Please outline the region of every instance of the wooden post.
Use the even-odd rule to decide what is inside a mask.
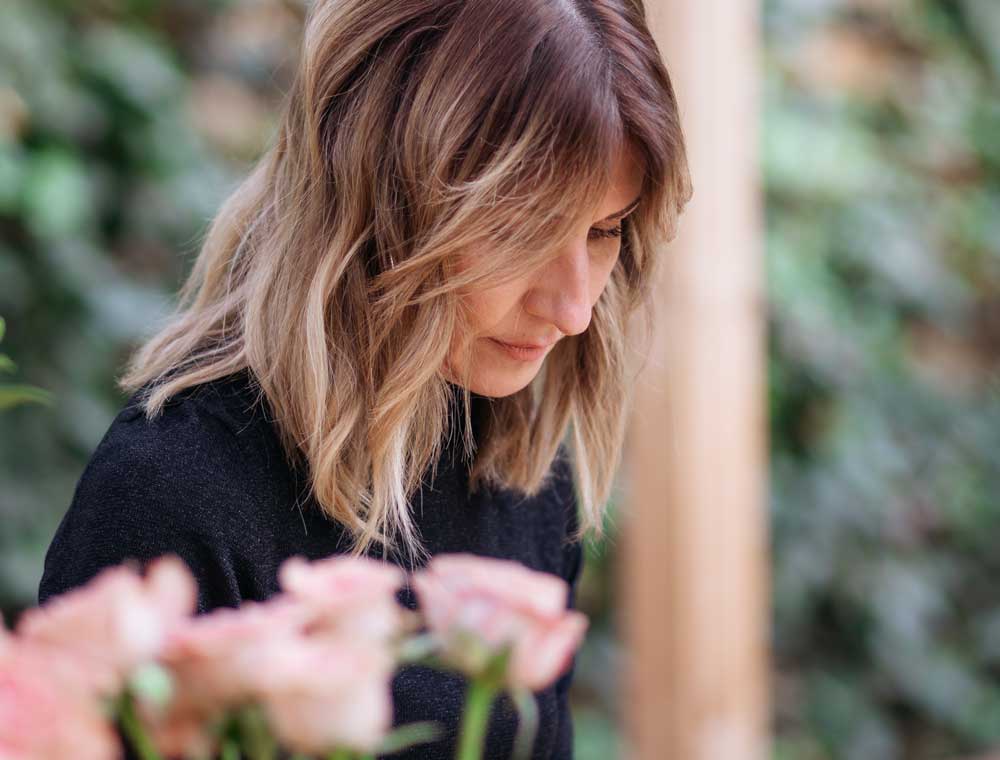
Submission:
[[[627,756],[643,760],[762,760],[769,755],[769,586],[766,490],[765,297],[763,292],[761,198],[758,171],[758,3],[747,0],[646,0],[649,20],[674,83],[681,109],[695,194],[682,218],[678,238],[660,254],[666,258],[657,298],[659,312],[650,354],[639,382],[625,463],[624,558],[619,584],[624,606],[621,619],[626,662],[624,714]]]

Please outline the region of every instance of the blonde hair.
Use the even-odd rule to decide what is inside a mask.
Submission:
[[[469,490],[486,481],[534,495],[546,481],[562,440],[570,429],[580,521],[575,540],[591,529],[599,536],[626,432],[628,317],[643,306],[648,325],[657,249],[671,239],[691,189],[674,92],[636,0],[318,0],[308,14],[296,77],[285,99],[276,139],[214,218],[170,320],[134,354],[118,385],[130,393],[149,385],[141,399],[151,419],[177,391],[248,368],[271,409],[289,462],[307,462],[311,492],[323,512],[351,530],[353,554],[363,554],[373,543],[426,556],[407,504],[440,454],[452,391],[441,371],[454,335],[465,335],[471,323],[460,296],[469,289],[492,286],[537,268],[569,234],[581,208],[593,208],[604,194],[622,145],[633,147],[644,171],[641,202],[624,224],[621,253],[586,331],[557,342],[533,383],[515,394],[491,400],[491,411],[473,443],[467,389],[462,392],[465,452],[475,451]],[[457,271],[456,256],[467,251],[484,251]]]

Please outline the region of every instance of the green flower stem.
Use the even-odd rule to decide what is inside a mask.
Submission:
[[[538,725],[538,712],[535,698],[531,691],[525,688],[514,689],[511,695],[519,716],[514,748],[514,760],[527,760],[531,756]]]
[[[465,709],[462,717],[457,760],[481,760],[483,747],[491,706],[497,690],[492,684],[482,679],[473,679],[470,683],[467,694]]]
[[[152,741],[142,726],[137,714],[133,695],[126,690],[119,702],[119,715],[123,729],[127,737],[142,760],[162,760]]]
[[[241,754],[239,744],[234,738],[226,736],[223,740],[221,750],[221,760],[240,760]]]
[[[239,716],[240,734],[247,749],[247,754],[250,760],[274,760],[276,751],[276,744],[271,734],[266,720],[259,706],[254,705],[243,708]]]

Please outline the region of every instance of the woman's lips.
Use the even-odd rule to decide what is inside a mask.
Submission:
[[[489,338],[490,341],[512,358],[523,361],[531,361],[543,357],[554,344],[550,344],[539,346],[535,346],[517,345],[509,344],[494,338]]]

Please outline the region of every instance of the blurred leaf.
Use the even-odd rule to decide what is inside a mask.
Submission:
[[[52,395],[47,391],[29,386],[7,385],[0,385],[0,411],[10,408],[16,405],[31,402],[51,405],[52,401]]]
[[[55,149],[39,153],[32,160],[27,176],[24,197],[25,222],[37,237],[44,239],[74,236],[85,233],[94,221],[92,189],[86,170],[75,156],[62,150]]]

